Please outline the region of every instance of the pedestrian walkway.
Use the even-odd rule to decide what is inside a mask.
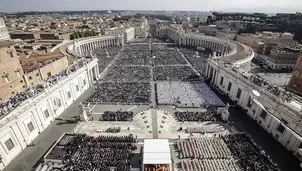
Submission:
[[[151,113],[152,117],[151,115],[152,119],[152,129],[153,137],[154,139],[158,139],[158,127],[157,114],[157,110],[155,109],[151,109]]]
[[[75,127],[76,123],[66,123],[62,124],[62,121],[60,121],[54,120],[34,141],[34,146],[31,146],[26,148],[8,165],[7,166],[3,171],[31,171],[34,166],[37,167],[38,163],[37,163],[54,143],[64,132],[70,132]],[[60,118],[65,119],[75,116],[79,115],[79,111],[78,104],[83,101],[86,100],[93,90],[95,88],[90,88],[87,90],[64,111],[60,116]]]

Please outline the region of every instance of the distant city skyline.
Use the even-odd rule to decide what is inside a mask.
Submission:
[[[0,12],[11,12],[34,11],[60,11],[93,10],[169,10],[192,11],[210,11],[241,12],[253,12],[276,13],[288,12],[293,13],[298,11],[302,12],[301,0],[277,0],[279,1],[271,0],[215,0],[211,1],[201,0],[154,0],[150,1],[138,0],[109,0],[54,0],[48,1],[34,0],[2,0],[0,7]]]

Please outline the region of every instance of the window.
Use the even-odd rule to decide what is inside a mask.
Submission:
[[[32,76],[29,76],[29,80],[32,80]]]
[[[261,118],[264,119],[266,118],[267,114],[268,113],[264,110],[263,109],[260,115]]]
[[[250,96],[247,104],[247,108],[248,106],[250,108],[252,105],[252,101]]]
[[[54,99],[53,102],[55,106],[57,106],[56,101],[56,99]]]
[[[4,76],[3,78],[6,83],[9,83],[9,79],[8,76]]]
[[[9,151],[13,149],[15,146],[11,138],[9,139],[6,141],[5,140],[5,144],[7,148]]]
[[[57,99],[58,105],[57,103],[58,107],[61,107],[61,103],[60,99]]]
[[[21,77],[20,72],[21,71],[17,71],[16,73],[18,77]]]
[[[221,77],[220,84],[221,85],[223,85],[224,77]]]
[[[302,141],[299,146],[300,150],[302,147]]]
[[[281,119],[281,122],[285,124],[286,125],[288,125],[288,121],[284,120],[286,119]]]
[[[227,90],[230,92],[232,85],[231,81],[230,83],[229,81],[228,88]]]
[[[51,72],[48,72],[47,75],[49,78],[51,76]]]
[[[67,94],[68,95],[68,99],[72,98],[71,97],[71,94],[69,90]]]
[[[34,127],[32,122],[29,122],[27,125],[28,130],[31,132],[34,130]]]
[[[39,73],[36,73],[37,78],[39,75]]]
[[[48,109],[44,110],[44,114],[47,119],[49,116],[50,116],[48,110],[46,110]]]
[[[79,86],[77,84],[76,86],[76,90],[78,93],[79,89]]]
[[[14,56],[13,52],[10,52],[10,53],[11,58],[15,57]]]
[[[241,95],[241,89],[239,87],[237,93],[236,98],[239,99]]]
[[[84,78],[83,83],[85,86],[86,84],[86,80]]]
[[[279,131],[282,135],[284,133],[285,129],[285,127],[281,124],[280,124],[277,129],[277,131]]]

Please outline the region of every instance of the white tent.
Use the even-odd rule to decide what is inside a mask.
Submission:
[[[171,154],[170,150],[169,143],[168,139],[145,139],[144,142],[144,147],[143,162],[144,166],[146,164],[171,164]]]

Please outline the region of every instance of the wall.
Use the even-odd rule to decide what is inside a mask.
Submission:
[[[0,17],[0,41],[5,40],[10,40],[10,36],[8,32],[4,21],[2,17]]]
[[[4,46],[0,47],[0,75],[1,73],[0,82],[0,101],[4,100],[8,98],[13,94],[19,92],[23,90],[25,84],[23,80],[23,71],[19,61],[18,57],[14,48],[15,47],[10,44],[6,45],[8,46]],[[5,81],[5,78],[8,78],[9,83]],[[11,52],[13,56],[12,58],[11,56]]]
[[[209,58],[208,63],[206,76],[210,79],[211,83],[215,85],[220,91],[228,96],[231,100],[236,101],[238,105],[239,105],[246,110],[248,115],[254,120],[264,129],[269,133],[287,149],[297,156],[299,149],[299,147],[302,142],[301,133],[302,135],[302,125],[300,121],[300,117],[298,115],[300,109],[293,106],[287,102],[283,101],[278,97],[274,95],[267,91],[262,87],[257,86],[249,81],[250,74],[248,74],[245,76],[234,69],[230,67],[220,66],[215,62]],[[260,106],[250,101],[255,98],[251,95],[253,90],[259,91],[261,95],[257,100],[261,104],[267,109],[266,116],[260,114],[264,111]],[[284,131],[281,132],[277,130],[279,126],[284,127]],[[220,83],[221,77],[225,77],[222,86]],[[241,95],[237,98],[238,89],[242,90],[241,91]],[[229,82],[232,86],[229,90]]]
[[[2,158],[2,166],[0,163],[0,169],[2,169],[11,161],[23,150],[42,132],[50,125],[52,121],[62,113],[66,109],[83,93],[92,85],[91,78],[93,72],[97,71],[97,59],[94,59],[89,63],[68,76],[59,81],[57,84],[47,88],[40,94],[23,102],[18,108],[5,116],[0,121],[0,154]],[[13,143],[13,149],[8,149],[4,142],[10,139]],[[99,76],[99,73],[95,74]],[[70,98],[68,95],[70,92]],[[28,126],[29,124],[33,126]]]

